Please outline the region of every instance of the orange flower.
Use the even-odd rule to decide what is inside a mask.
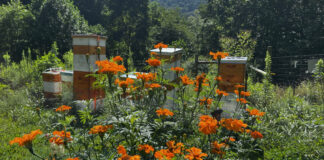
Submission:
[[[127,70],[126,69],[123,65],[118,65],[117,63],[108,61],[109,60],[104,60],[102,61],[98,61],[94,62],[98,65],[99,69],[98,71],[99,73],[103,73],[110,74],[110,75],[117,74],[119,72],[123,73]]]
[[[223,156],[221,155],[225,154],[225,152],[221,150],[227,145],[224,143],[219,143],[216,141],[215,140],[212,144],[212,148],[211,153],[217,154]]]
[[[194,147],[191,148],[186,150],[186,151],[190,153],[186,155],[185,154],[185,158],[191,160],[202,160],[202,157],[206,157],[209,156],[205,153],[202,153],[201,149]]]
[[[217,124],[217,120],[212,118],[212,117],[207,115],[203,115],[200,117],[200,121],[198,125],[199,127],[199,131],[207,135],[214,133],[216,133],[216,132],[218,128]]]
[[[164,48],[168,48],[168,45],[164,44],[160,42],[161,43],[159,43],[155,45],[154,44],[154,48],[159,48],[160,49]]]
[[[184,147],[184,144],[180,142],[175,145],[175,141],[168,141],[166,144],[170,152],[176,154],[182,154],[182,151]]]
[[[182,76],[180,76],[180,77],[182,81],[182,83],[184,86],[189,85],[194,83],[194,81],[193,80],[189,80],[191,79],[186,75]]]
[[[259,110],[255,109],[249,110],[251,109],[246,109],[246,111],[250,113],[248,114],[252,116],[262,117],[265,113],[266,112],[260,112]]]
[[[127,154],[126,154],[124,155],[123,155],[119,158],[116,160],[139,160],[142,158],[138,155],[131,156]]]
[[[51,134],[53,134],[53,137],[48,140],[52,143],[56,143],[55,144],[59,145],[66,144],[64,143],[68,142],[72,141],[71,134],[70,132],[60,131],[55,131]]]
[[[146,154],[149,154],[151,151],[153,153],[154,152],[154,148],[150,145],[146,144],[142,145],[139,145],[138,148],[139,151],[145,151]]]
[[[228,96],[229,94],[225,91],[221,91],[218,89],[217,88],[216,93],[220,96]]]
[[[196,86],[195,91],[201,91],[202,86],[209,86],[208,82],[207,84],[208,79],[206,79],[206,75],[207,74],[203,73],[202,74],[197,76],[195,82]]]
[[[208,100],[205,96],[204,98],[199,100],[200,101],[200,105],[206,105],[207,108],[211,107],[210,106],[210,104],[212,104],[213,99],[208,98]]]
[[[246,97],[250,96],[250,92],[246,92],[242,91],[239,93],[243,96],[247,96]]]
[[[127,152],[124,146],[123,145],[119,145],[117,148],[117,152],[122,155],[127,155]]]
[[[262,139],[263,137],[263,136],[260,132],[256,131],[254,131],[251,133],[251,137],[255,139],[259,139],[257,138]]]
[[[124,60],[123,59],[121,56],[117,56],[113,58],[114,63],[115,62],[119,62]]]
[[[217,78],[216,76],[214,80],[221,81],[223,80],[221,76],[218,76]]]
[[[149,64],[149,65],[153,67],[157,67],[161,65],[161,61],[157,59],[153,59],[151,58],[145,61]]]
[[[68,158],[65,160],[79,160],[79,158],[77,157],[73,158]]]
[[[175,155],[167,149],[162,149],[160,150],[155,152],[154,157],[159,160],[171,160]]]
[[[228,118],[230,119],[222,119],[220,122],[220,124],[228,130],[236,132],[242,132],[245,130],[243,129],[247,127],[247,124],[243,123],[243,121],[241,120],[234,119]]]
[[[246,134],[247,133],[251,133],[251,130],[249,129],[245,129]]]
[[[157,88],[161,88],[161,85],[156,83],[148,84],[146,82],[145,87],[146,88],[150,88],[154,89]]]
[[[60,112],[58,111],[62,112],[70,110],[72,108],[69,106],[63,105],[59,107],[56,109],[56,112]]]
[[[230,136],[229,141],[235,142],[233,141],[236,141],[236,139],[231,137]]]
[[[124,89],[128,88],[128,86],[133,84],[134,82],[134,80],[130,78],[128,78],[124,81],[121,81],[118,79],[115,80],[115,84],[119,84],[120,87]]]
[[[151,54],[150,52],[151,56],[156,55],[158,54],[155,52],[151,52]]]
[[[38,130],[31,131],[29,134],[25,134],[21,137],[17,137],[10,141],[9,144],[11,145],[15,143],[18,143],[20,147],[21,146],[24,146],[28,148],[31,148],[32,146],[32,142],[35,138],[37,135],[42,134],[42,132],[39,128]]]
[[[155,79],[156,78],[156,74],[152,73],[134,73],[137,75],[137,79],[140,79],[145,82],[151,81]]]
[[[246,86],[238,84],[233,87],[240,89],[238,88],[244,88]]]
[[[210,51],[210,53],[208,54],[212,55],[214,60],[218,59],[222,59],[228,56],[230,54],[223,52],[221,52],[219,51],[215,53]]]
[[[246,99],[242,98],[238,99],[240,98],[237,98],[236,101],[244,104],[248,103],[248,101]]]
[[[234,90],[235,93],[238,97],[239,95],[239,91],[238,90]]]
[[[176,72],[178,73],[185,70],[183,69],[185,68],[177,67],[172,67],[171,70]]]
[[[102,135],[106,132],[107,132],[108,129],[112,129],[114,127],[111,125],[104,125],[106,126],[99,125],[95,125],[97,126],[93,126],[89,132],[89,134],[97,134]]]
[[[174,113],[167,109],[159,108],[161,109],[156,110],[156,114],[159,116],[173,116],[174,114]]]

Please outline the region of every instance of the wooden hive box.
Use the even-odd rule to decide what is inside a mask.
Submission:
[[[220,67],[219,74],[222,77],[223,81],[219,83],[219,86],[220,90],[223,90],[230,93],[234,93],[235,87],[233,87],[237,84],[239,84],[244,85],[246,81],[247,77],[246,76],[246,69],[247,57],[227,57],[221,60],[221,64],[218,66]]]
[[[96,78],[87,75],[93,73],[98,68],[95,62],[99,60],[106,60],[106,37],[95,35],[72,35],[73,41],[73,64],[74,68],[73,79],[73,96],[75,100],[87,100],[95,98],[104,98],[104,91],[99,89],[93,89],[92,85]],[[99,46],[101,50],[99,54],[96,50]]]

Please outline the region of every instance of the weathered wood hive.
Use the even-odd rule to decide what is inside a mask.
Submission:
[[[220,90],[223,90],[230,93],[234,93],[235,88],[233,87],[237,84],[239,84],[244,85],[246,81],[247,77],[246,76],[246,67],[247,57],[227,57],[221,60],[221,64],[218,66],[220,67],[219,74],[222,78],[223,80],[219,85]]]
[[[220,69],[219,73],[223,80],[219,85],[219,89],[225,91],[229,93],[229,95],[225,97],[222,97],[222,103],[223,101],[222,109],[224,112],[221,117],[227,117],[225,118],[233,117],[235,112],[239,112],[240,110],[237,105],[236,98],[236,96],[234,92],[235,88],[234,86],[237,84],[246,85],[247,75],[246,77],[247,57],[225,57],[227,58],[221,60]]]
[[[101,60],[106,60],[106,37],[102,37],[97,35],[72,35],[73,41],[73,64],[74,68],[73,72],[73,94],[75,100],[87,100],[97,98],[104,98],[104,91],[99,89],[93,89],[92,85],[96,78],[86,75],[94,73],[98,67],[94,62]],[[100,47],[100,50],[97,48]]]

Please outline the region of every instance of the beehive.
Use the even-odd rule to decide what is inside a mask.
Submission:
[[[247,57],[227,57],[221,60],[221,64],[218,66],[220,67],[219,74],[222,78],[223,80],[224,81],[220,82],[219,87],[220,89],[230,93],[234,93],[235,87],[234,89],[234,85],[239,84],[243,85],[245,84],[246,76],[246,67]]]
[[[47,70],[42,73],[44,93],[44,97],[48,100],[54,100],[58,99],[62,92],[62,85],[61,80],[60,69],[58,68],[52,68]]]
[[[95,80],[95,78],[87,75],[94,73],[98,68],[95,62],[101,60],[106,60],[106,37],[102,37],[97,35],[72,35],[73,41],[73,64],[74,68],[73,72],[73,96],[75,100],[84,100],[95,99],[104,97],[104,91],[99,89],[94,89],[92,84]],[[100,48],[98,51],[98,46]]]
[[[233,87],[237,84],[245,85],[246,79],[246,69],[247,57],[227,57],[221,60],[221,61],[219,73],[223,80],[219,84],[219,89],[227,92],[230,94],[227,96],[222,98],[221,100],[223,104],[222,106],[222,110],[224,110],[222,117],[231,118],[233,117],[235,112],[240,112],[241,110],[237,108],[237,107],[236,96],[234,93],[235,87]],[[237,118],[239,117],[234,117]]]
[[[175,81],[177,77],[175,72],[170,70],[173,67],[180,67],[181,65],[181,58],[183,50],[180,48],[162,48],[161,53],[159,49],[154,49],[150,51],[153,52],[157,53],[157,55],[155,55],[156,58],[160,60],[162,60],[166,63],[163,65],[163,69],[166,71],[164,77],[162,78],[169,80],[170,82]],[[167,97],[172,97],[170,98],[176,99],[176,96],[174,88],[173,90],[169,90],[167,93]],[[174,101],[169,99],[168,99],[165,105],[167,106],[165,107],[172,108],[174,105]]]

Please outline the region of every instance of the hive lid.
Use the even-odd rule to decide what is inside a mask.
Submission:
[[[123,78],[127,78],[127,74],[128,76],[128,78],[135,79],[137,79],[137,77],[136,73],[145,73],[143,72],[130,72],[126,74],[123,74],[119,77]]]
[[[48,69],[47,69],[43,72],[41,73],[44,74],[61,74],[59,73],[63,70],[60,68],[50,68]]]
[[[173,55],[179,53],[180,53],[184,50],[181,48],[162,48],[161,53],[161,55]],[[155,53],[160,54],[160,52],[159,48],[154,49],[150,50],[152,52],[157,52]]]
[[[245,64],[247,63],[247,59],[249,58],[245,57],[231,57],[229,56],[221,60],[221,63],[225,63],[238,64]]]

